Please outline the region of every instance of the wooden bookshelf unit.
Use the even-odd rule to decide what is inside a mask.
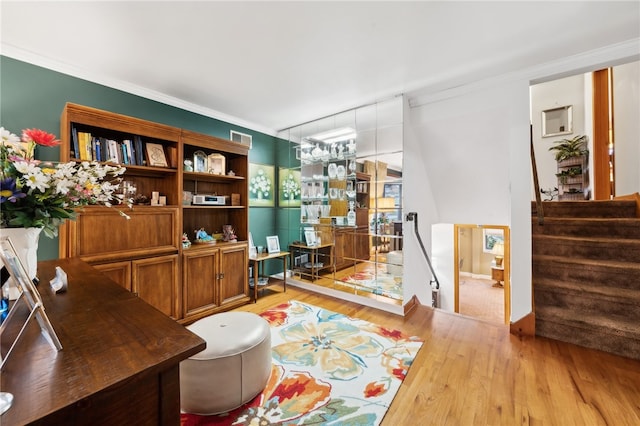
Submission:
[[[234,308],[250,301],[248,279],[248,145],[94,108],[67,103],[61,115],[61,161],[116,161],[127,168],[123,179],[135,185],[137,194],[149,198],[155,191],[166,200],[165,205],[134,205],[133,210],[124,205],[112,207],[90,206],[79,211],[77,220],[68,222],[60,228],[60,257],[78,257],[94,266],[115,281],[167,315],[183,323],[189,323],[216,312]],[[193,243],[197,229],[204,228],[209,235],[222,233],[223,225],[231,225],[237,236],[237,242],[218,242],[214,244],[194,244],[188,248],[183,248],[181,241],[184,232]],[[205,157],[223,158],[225,169],[214,174],[207,170],[184,171],[183,159],[193,160],[196,151]],[[226,203],[219,205],[191,205],[188,194],[212,195],[225,197]],[[132,219],[124,219],[117,210],[124,210]],[[232,206],[231,198],[241,200]]]

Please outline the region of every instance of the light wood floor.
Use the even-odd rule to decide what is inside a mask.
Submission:
[[[285,294],[280,286],[264,289],[257,303],[246,305],[238,309],[258,313],[278,304],[293,299],[420,336],[425,342],[383,421],[382,426],[427,425],[640,425],[640,362],[543,338],[520,338],[509,333],[509,328],[421,306],[405,317],[288,286]]]

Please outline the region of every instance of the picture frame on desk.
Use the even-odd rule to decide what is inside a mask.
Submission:
[[[147,165],[155,167],[168,167],[167,159],[165,153],[163,145],[155,143],[145,143],[145,150],[147,158]]]
[[[317,244],[316,232],[312,230],[305,230],[304,232],[306,245],[310,247],[315,247]]]
[[[273,254],[280,253],[280,249],[279,238],[276,234],[276,236],[268,236],[266,237],[267,243],[267,248],[268,254]]]

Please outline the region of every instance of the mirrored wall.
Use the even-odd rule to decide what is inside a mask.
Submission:
[[[403,268],[403,182],[402,177],[403,155],[403,102],[400,96],[389,100],[361,107],[280,131],[276,162],[279,166],[279,199],[277,221],[278,232],[291,255],[290,278],[299,284],[312,286],[316,290],[327,288],[401,305],[403,296],[402,286]]]

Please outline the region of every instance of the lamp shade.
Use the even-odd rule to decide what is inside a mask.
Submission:
[[[395,208],[395,199],[392,197],[381,197],[376,199],[376,208],[379,210],[394,210]]]
[[[500,242],[496,242],[493,247],[492,250],[492,254],[499,256],[503,256],[504,254],[504,243]]]

